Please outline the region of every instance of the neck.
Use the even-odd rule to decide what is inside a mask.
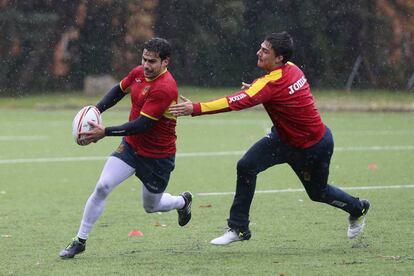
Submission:
[[[147,78],[146,76],[146,80],[148,81],[152,81],[156,79],[167,71],[167,68],[164,69],[160,72],[161,73],[156,76],[152,78]]]
[[[274,64],[276,65],[272,67],[267,70],[265,70],[269,73],[283,66],[285,64],[281,62],[276,64]]]

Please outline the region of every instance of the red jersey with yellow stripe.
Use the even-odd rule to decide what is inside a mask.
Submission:
[[[123,91],[130,93],[132,106],[129,117],[129,121],[135,120],[140,116],[145,116],[157,121],[154,125],[145,132],[125,137],[126,140],[139,155],[154,158],[163,158],[171,156],[176,153],[176,134],[175,130],[176,124],[176,119],[168,110],[169,106],[176,103],[178,99],[178,91],[176,83],[173,77],[168,70],[160,74],[156,79],[152,80],[146,79],[144,75],[143,66],[139,66],[135,68],[121,81],[120,86]]]
[[[289,62],[264,76],[255,80],[249,88],[238,92],[230,96],[208,102],[193,104],[194,110],[192,115],[210,114],[235,110],[240,110],[260,104],[264,104],[263,105],[273,123],[282,142],[298,148],[307,148],[317,143],[323,137],[325,130],[325,126],[315,105],[313,97],[310,90],[310,87],[303,73],[297,66]]]

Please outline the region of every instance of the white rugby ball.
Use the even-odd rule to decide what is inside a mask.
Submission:
[[[102,124],[102,118],[100,113],[98,109],[94,106],[85,106],[78,112],[73,121],[72,128],[72,134],[75,141],[78,145],[82,145],[83,146],[87,145],[91,143],[91,141],[89,140],[84,139],[80,133],[89,131],[94,127],[88,124],[89,121],[93,121],[97,123],[98,124]]]

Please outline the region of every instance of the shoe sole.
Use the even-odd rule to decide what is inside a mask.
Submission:
[[[60,255],[58,256],[62,259],[72,259],[77,255],[84,253],[86,251],[81,251],[83,252],[80,252],[72,256],[60,256]]]

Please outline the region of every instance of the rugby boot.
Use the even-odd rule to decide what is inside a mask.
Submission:
[[[185,203],[184,207],[180,209],[177,209],[178,215],[178,224],[181,226],[185,226],[191,219],[191,212],[192,198],[192,194],[189,192],[182,192],[184,193],[180,194],[184,199]]]
[[[362,233],[365,225],[366,219],[370,206],[370,204],[368,200],[367,200],[362,199],[361,202],[363,207],[362,211],[362,215],[358,217],[355,217],[349,216],[349,225],[347,233],[348,238],[351,239],[355,238],[357,236]]]
[[[75,239],[74,237],[70,244],[69,245],[59,253],[59,256],[64,259],[72,258],[76,255],[81,253],[84,252],[86,247],[84,243],[80,242],[77,237]]]
[[[211,244],[216,245],[225,245],[229,244],[233,242],[248,240],[251,238],[251,233],[249,229],[248,229],[244,231],[229,228],[223,235],[210,241]]]

